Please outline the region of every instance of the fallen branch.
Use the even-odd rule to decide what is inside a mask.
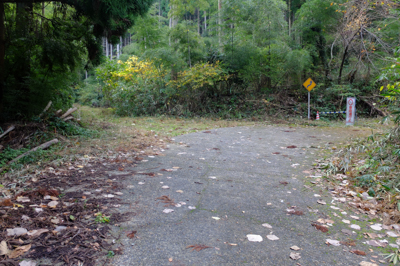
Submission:
[[[49,101],[49,102],[42,112],[39,114],[39,118],[40,117],[49,109],[52,104],[52,101]]]
[[[4,133],[0,135],[0,139],[1,138],[11,131],[15,129],[15,126],[12,126],[8,128]]]
[[[388,115],[389,114],[385,114],[387,113],[383,111],[376,107],[371,103],[367,101],[364,97],[360,96],[359,97],[360,99],[369,106],[371,107],[372,111],[374,111],[375,110],[379,115],[384,117]]]
[[[64,117],[63,121],[67,121],[75,118],[73,116],[69,116],[65,118]]]
[[[67,112],[60,117],[62,119],[68,116],[72,113],[76,111],[78,108],[76,107],[72,108],[70,108]]]
[[[10,164],[17,161],[21,158],[26,156],[35,151],[41,149],[45,149],[54,144],[58,142],[58,139],[52,139],[54,140],[49,141],[38,146],[30,150],[19,156],[7,163],[8,164]]]

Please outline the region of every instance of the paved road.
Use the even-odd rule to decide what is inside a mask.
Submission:
[[[336,240],[360,239],[360,235],[346,236],[340,230],[349,226],[338,222],[343,218],[348,219],[350,212],[344,205],[335,204],[343,210],[330,209],[331,197],[323,186],[310,189],[303,187],[310,174],[302,172],[312,168],[312,164],[319,154],[353,135],[363,133],[352,129],[268,127],[240,127],[211,130],[207,133],[201,132],[176,137],[174,141],[162,155],[149,158],[131,170],[146,173],[152,172],[157,174],[153,177],[138,173],[128,179],[124,193],[124,200],[132,205],[123,207],[122,212],[132,211],[136,213],[129,221],[120,225],[124,233],[136,229],[137,233],[132,240],[123,235],[120,241],[124,246],[123,255],[114,256],[109,265],[357,265],[366,258],[350,253],[351,249],[369,250],[367,246],[358,243],[356,247],[336,246],[329,246],[325,243],[327,238]],[[330,218],[336,221],[327,234],[317,230],[310,224],[320,218]],[[165,195],[181,205],[164,207],[165,203],[155,199]],[[252,242],[247,239],[248,234],[261,235],[263,242]],[[205,245],[211,247],[198,251],[186,247],[192,245]],[[291,215],[286,212],[288,207],[304,213],[304,215]],[[314,194],[320,194],[328,205],[319,205]],[[301,258],[293,261],[289,256],[291,252],[300,253]],[[269,240],[266,235],[275,235],[279,240]],[[300,251],[294,251],[289,248],[295,245],[300,247]],[[172,209],[172,213],[162,213],[166,209]],[[335,211],[342,218],[333,217]],[[264,227],[265,222],[273,228]],[[342,216],[341,211],[349,213]],[[287,186],[279,182],[288,182]],[[293,145],[297,148],[286,148]],[[168,185],[169,189],[161,188]]]

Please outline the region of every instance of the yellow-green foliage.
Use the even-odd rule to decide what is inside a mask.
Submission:
[[[228,77],[224,72],[219,63],[214,64],[204,63],[199,63],[184,71],[174,74],[172,70],[165,67],[161,62],[153,60],[139,60],[137,56],[132,56],[126,62],[118,61],[116,64],[110,61],[102,67],[97,70],[97,75],[103,83],[103,91],[105,99],[111,106],[115,108],[117,113],[125,115],[152,114],[158,110],[163,109],[162,111],[172,111],[177,105],[181,106],[183,105],[198,106],[201,102],[201,98],[206,94],[207,90],[211,90],[215,87],[215,83]]]
[[[214,86],[215,82],[225,79],[229,76],[224,74],[223,70],[218,62],[215,64],[211,64],[207,63],[200,63],[195,65],[191,68],[179,73],[176,80],[172,80],[167,84],[178,88],[182,88],[184,87],[190,89],[198,89],[205,86]]]

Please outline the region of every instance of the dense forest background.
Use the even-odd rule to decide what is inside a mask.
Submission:
[[[370,1],[354,0],[348,1],[304,0],[202,0],[198,1],[168,0],[134,2],[121,0],[98,2],[104,4],[102,13],[90,8],[89,1],[82,1],[85,5],[77,5],[75,1],[35,3],[31,5],[10,3],[2,4],[4,11],[2,37],[6,48],[3,66],[2,113],[2,120],[26,118],[39,113],[51,99],[55,107],[69,106],[76,100],[89,105],[111,107],[118,115],[145,115],[166,114],[187,116],[212,114],[225,118],[253,117],[262,114],[289,114],[307,116],[307,91],[301,84],[310,77],[318,84],[312,92],[312,112],[344,110],[345,97],[356,96],[358,100],[358,115],[386,115],[381,106],[386,104],[380,91],[382,86],[395,92],[397,79],[396,60],[400,36],[399,6],[396,1]]]

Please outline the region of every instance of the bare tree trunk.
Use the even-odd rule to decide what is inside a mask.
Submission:
[[[349,46],[349,44],[348,44],[345,49],[344,53],[342,57],[342,61],[340,67],[338,78],[338,85],[342,84],[341,83],[342,73],[344,65],[344,64],[347,54]]]
[[[204,35],[205,33],[206,35],[207,27],[207,13],[208,12],[204,11],[204,30],[203,37]]]
[[[199,36],[200,34],[200,29],[201,31],[200,22],[200,13],[199,9],[196,9],[197,13],[197,17],[198,31]]]
[[[2,101],[4,98],[4,88],[5,76],[4,74],[5,68],[5,20],[4,3],[0,3],[0,113],[2,113],[3,105]],[[2,118],[0,116],[0,122]]]
[[[222,18],[221,11],[222,7],[222,3],[220,2],[223,0],[218,0],[218,37],[219,45],[221,45],[221,34],[222,28],[221,30]]]
[[[290,38],[291,30],[291,8],[290,10],[291,6],[291,0],[288,0],[288,35]]]

